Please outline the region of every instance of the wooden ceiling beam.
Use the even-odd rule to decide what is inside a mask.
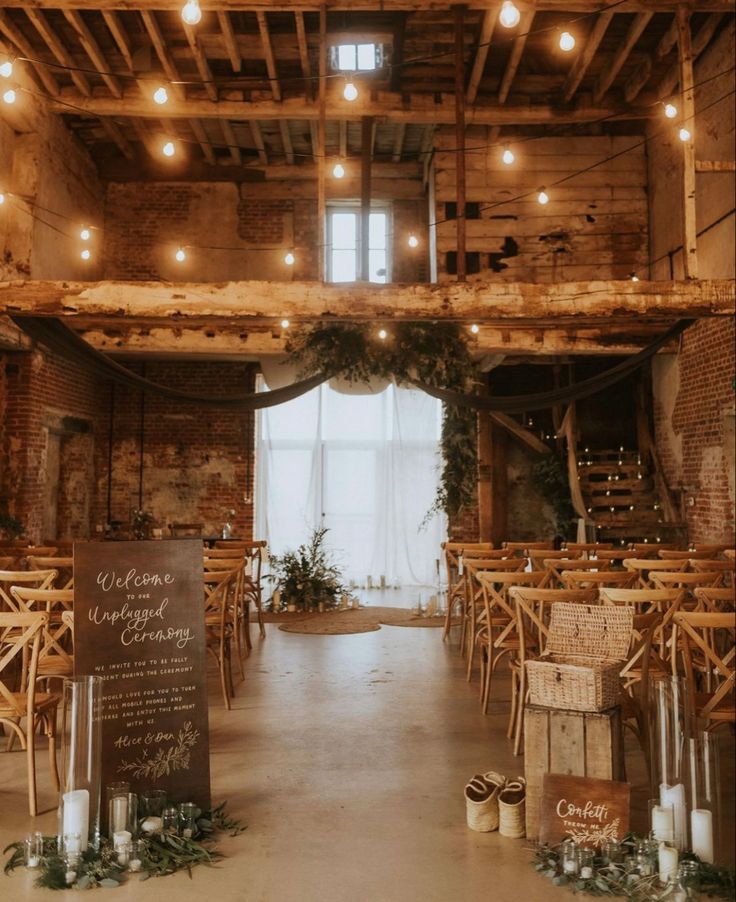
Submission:
[[[284,154],[287,164],[293,165],[295,160],[293,145],[290,132],[288,120],[283,120],[279,120],[279,126]]]
[[[491,8],[486,10],[483,15],[476,51],[466,93],[466,104],[471,107],[475,102],[479,87],[482,80],[493,34],[500,7],[496,4]]]
[[[708,16],[692,40],[692,53],[693,63],[702,54],[712,39],[723,17],[719,12]],[[680,74],[679,62],[675,62],[654,89],[655,96],[659,99],[665,99],[672,95],[679,82]]]
[[[401,161],[406,128],[406,123],[399,123],[395,128],[395,133],[392,151],[392,162],[397,163]]]
[[[259,11],[256,14],[266,67],[272,94],[275,101],[281,101],[282,97],[282,92],[278,77],[277,67],[272,45],[268,24],[265,13]]]
[[[633,102],[650,79],[655,66],[671,52],[677,43],[678,31],[676,18],[674,16],[669,27],[660,39],[654,51],[646,57],[628,79],[624,88],[624,97],[627,103]]]
[[[593,95],[593,103],[599,103],[613,83],[641,35],[653,16],[652,12],[643,12],[637,14],[632,22],[622,43],[617,49],[599,76]]]
[[[0,9],[0,30],[23,56],[33,59],[38,56],[26,38],[9,18],[4,10]],[[37,75],[39,80],[49,94],[57,97],[59,93],[59,85],[55,78],[46,66],[39,63],[32,63],[33,68]]]
[[[571,325],[588,317],[647,320],[736,314],[736,285],[733,280],[671,281],[610,281],[490,284],[481,282],[434,284],[323,284],[318,281],[252,281],[217,283],[108,282],[22,281],[0,282],[0,313],[59,316],[65,318],[80,315],[109,317],[119,322],[128,316],[183,322],[192,317],[224,317],[236,322],[289,318],[368,321],[385,320],[449,320],[473,322],[532,319]]]
[[[520,32],[514,40],[511,53],[499,88],[498,99],[498,104],[504,104],[509,94],[514,78],[519,67],[524,49],[527,41],[528,33],[531,29],[535,14],[535,8],[523,10],[518,28]]]
[[[216,161],[215,155],[212,147],[209,141],[204,127],[201,121],[196,119],[190,119],[189,122],[190,127],[202,151],[204,158],[210,165],[214,165]]]
[[[133,51],[130,39],[125,29],[116,12],[112,10],[103,10],[102,15],[106,25],[112,36],[115,43],[125,62],[128,69],[131,74],[134,70],[133,57]]]
[[[338,135],[339,155],[341,159],[345,160],[348,155],[348,133],[347,122],[344,120],[340,120],[338,127]]]
[[[310,59],[303,12],[294,12],[300,62],[303,76],[305,80],[305,96],[308,100],[312,100],[315,94],[312,82]]]
[[[343,100],[341,91],[331,91],[328,95],[329,120],[358,122],[365,114],[387,123],[438,125],[454,123],[454,94],[415,94],[407,96],[385,92],[362,92],[361,97],[353,103]],[[647,119],[659,115],[649,104],[638,107],[604,104],[570,108],[546,104],[502,105],[476,102],[475,106],[467,110],[466,125],[549,125],[585,123],[616,119],[629,120]],[[236,121],[255,121],[286,119],[299,121],[319,119],[319,104],[300,97],[286,97],[279,103],[270,98],[253,100],[231,99],[221,90],[218,104],[206,99],[189,98],[186,102],[169,102],[166,113],[173,118],[225,118]],[[147,99],[130,94],[119,100],[102,97],[83,97],[77,91],[62,91],[62,99],[77,106],[79,113],[95,116],[136,116],[151,118],[160,115]],[[60,102],[49,101],[52,111],[69,114],[69,107]]]
[[[64,10],[64,16],[74,30],[81,45],[113,95],[119,99],[124,95],[119,79],[111,73],[111,68],[94,36],[84,21],[79,10]]]
[[[182,0],[33,0],[35,9],[64,9],[68,8],[99,11],[108,10],[148,10],[180,12]],[[448,8],[434,0],[331,0],[328,6],[330,12],[378,11],[383,13],[399,11],[434,11]],[[283,12],[317,12],[320,4],[313,0],[246,0],[215,0],[213,6],[207,5],[208,10]],[[610,4],[610,0],[537,0],[536,7],[538,12],[576,13],[591,13],[604,11]],[[623,0],[616,8],[616,12],[623,13],[651,12],[655,13],[674,12],[681,0]],[[692,12],[735,12],[736,8],[733,0],[696,0],[692,4]],[[26,8],[29,0],[3,0],[4,8]],[[469,9],[486,10],[489,0],[469,0],[466,4]]]
[[[186,98],[184,87],[181,83],[181,79],[177,67],[169,53],[167,45],[153,12],[142,9],[140,13],[146,31],[150,39],[160,63],[166,76],[172,84],[172,94],[183,102]],[[150,107],[150,103],[145,104]]]
[[[605,12],[597,16],[592,28],[585,40],[582,48],[563,85],[562,94],[564,103],[569,103],[573,97],[584,77],[594,57],[608,27],[613,17],[613,12]]]
[[[399,91],[401,86],[401,78],[404,60],[404,44],[406,32],[406,24],[407,14],[403,12],[393,14],[395,17],[395,27],[394,27],[389,88],[392,91]]]
[[[215,103],[218,99],[218,93],[210,67],[205,54],[200,44],[198,34],[195,28],[184,23],[182,23],[185,34],[201,80],[204,85],[205,91],[209,99]]]
[[[253,119],[249,124],[254,144],[258,154],[259,161],[264,164],[268,164],[268,156],[259,121]]]
[[[229,15],[228,11],[218,10],[217,16],[224,43],[232,66],[233,72],[240,73],[242,66],[242,59],[233,27]]]
[[[135,160],[135,154],[132,146],[123,133],[118,123],[108,118],[103,118],[99,120],[104,130],[128,160]]]
[[[242,164],[242,152],[231,124],[229,120],[224,119],[220,121],[221,129],[233,163],[238,166]]]
[[[75,61],[56,33],[48,23],[42,11],[37,9],[25,9],[25,13],[53,55],[60,64],[70,69],[69,74],[74,83],[83,96],[90,97],[92,92],[89,82],[84,74],[75,70],[77,65]],[[36,54],[32,52],[31,56],[35,58]]]

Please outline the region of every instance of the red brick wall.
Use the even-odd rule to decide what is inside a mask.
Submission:
[[[656,441],[671,488],[682,490],[689,541],[734,543],[734,390],[736,337],[733,318],[717,318],[699,321],[684,333],[676,367],[672,367],[658,376],[658,367],[654,368],[655,414]]]

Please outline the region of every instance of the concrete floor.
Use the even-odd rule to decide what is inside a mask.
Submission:
[[[441,642],[441,630],[386,627],[377,632],[344,636],[287,635],[270,623],[266,641],[257,641],[231,712],[224,711],[215,679],[210,681],[213,800],[228,799],[231,812],[249,825],[240,837],[221,840],[227,859],[215,870],[196,869],[191,881],[185,874],[123,886],[112,893],[117,902],[215,899],[220,902],[499,902],[573,899],[567,891],[552,887],[532,870],[526,842],[467,830],[462,787],[474,772],[493,769],[511,776],[523,771],[522,759],[513,758],[505,734],[508,683],[499,679],[490,716],[480,715],[475,684],[468,686],[457,650]],[[34,828],[55,832],[55,809],[39,816],[33,825],[27,814],[23,754],[0,754],[0,848]],[[48,898],[49,892],[32,889],[32,873],[18,870],[12,877],[0,877],[0,900]],[[39,753],[40,807],[56,806],[44,760]],[[632,746],[630,775],[640,798],[646,798],[636,751]]]

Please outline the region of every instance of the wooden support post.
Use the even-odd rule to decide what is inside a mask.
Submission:
[[[684,276],[688,279],[698,279],[698,271],[696,240],[696,217],[695,194],[696,185],[694,136],[695,128],[695,111],[692,38],[690,24],[690,12],[684,7],[680,5],[677,9],[679,78],[680,82],[682,114],[682,125],[690,131],[691,137],[683,142],[682,187],[683,231],[683,256]]]
[[[326,7],[323,3],[320,7],[319,20],[319,103],[318,138],[318,205],[318,276],[321,281],[326,281],[326,189],[325,174],[326,160],[325,156],[326,150],[326,75],[327,33],[327,14]]]
[[[493,425],[491,438],[492,444],[491,488],[492,494],[491,532],[490,539],[497,546],[509,538],[508,531],[508,511],[507,434],[503,429]]]
[[[465,207],[465,88],[464,65],[464,6],[454,6],[455,35],[455,95],[456,155],[456,193],[457,261],[457,282],[466,281],[466,230]]]
[[[478,420],[477,455],[478,459],[478,494],[479,540],[483,542],[490,542],[492,533],[492,505],[493,493],[492,472],[493,450],[493,424],[490,417],[485,413],[479,413]]]
[[[374,121],[372,117],[363,117],[361,121],[361,184],[360,256],[359,279],[363,281],[370,281],[369,252],[369,239],[371,196],[371,165],[373,130]]]

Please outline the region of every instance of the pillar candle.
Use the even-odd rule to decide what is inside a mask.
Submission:
[[[685,788],[683,784],[679,783],[672,786],[665,784],[660,784],[660,801],[661,805],[671,804],[674,809],[674,840],[675,844],[679,850],[683,850],[687,843],[687,815],[685,795]]]
[[[714,845],[712,811],[705,809],[693,809],[691,813],[691,824],[692,850],[703,862],[714,863]]]
[[[81,851],[86,851],[88,843],[89,823],[89,792],[85,789],[79,789],[63,794],[63,834],[79,834],[81,843]]]
[[[128,821],[128,800],[127,796],[119,795],[112,798],[111,803],[111,809],[110,816],[111,820],[110,827],[110,833],[111,835],[126,828]]]
[[[132,835],[128,830],[118,830],[113,835],[113,847],[117,850],[121,847],[125,847],[131,841]]]
[[[653,837],[656,841],[674,842],[674,810],[671,805],[663,806],[656,805],[652,807],[651,818],[651,829]]]
[[[678,850],[674,847],[661,843],[659,847],[658,859],[659,869],[659,876],[661,884],[666,884],[670,877],[676,877],[678,869]]]

